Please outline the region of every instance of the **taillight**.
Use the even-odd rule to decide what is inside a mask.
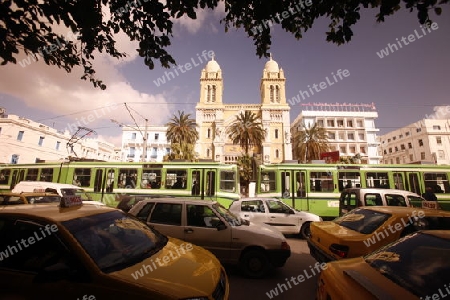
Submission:
[[[281,245],[281,249],[284,250],[290,250],[290,245],[286,242],[282,242]]]
[[[329,248],[330,251],[338,256],[342,258],[346,258],[348,254],[349,248],[348,246],[336,244],[332,244]]]

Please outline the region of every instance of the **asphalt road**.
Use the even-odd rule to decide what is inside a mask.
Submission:
[[[282,300],[291,299],[314,300],[318,273],[314,267],[317,261],[310,256],[308,247],[306,241],[296,238],[288,238],[288,242],[291,247],[291,256],[284,267],[276,269],[271,275],[261,279],[252,279],[246,278],[241,274],[237,268],[226,266],[227,271],[230,283],[230,300],[256,300],[269,299]],[[299,274],[304,276],[304,281],[299,283],[298,279]],[[276,288],[278,295],[274,294]],[[292,276],[296,278],[292,281]]]

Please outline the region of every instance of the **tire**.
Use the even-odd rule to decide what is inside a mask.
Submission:
[[[249,250],[242,255],[240,262],[240,266],[245,276],[252,278],[261,278],[265,276],[269,271],[271,267],[269,260],[265,253],[261,250]]]
[[[302,239],[307,239],[311,236],[310,225],[311,222],[307,222],[303,224],[300,230],[300,232],[299,234]]]

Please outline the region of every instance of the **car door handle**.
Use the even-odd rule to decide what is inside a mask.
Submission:
[[[244,217],[249,217],[249,215],[247,214],[245,214]]]
[[[271,219],[276,218],[275,216],[272,216],[270,217]]]
[[[195,231],[191,228],[187,228],[183,230],[185,231],[183,232],[188,233],[192,233]]]

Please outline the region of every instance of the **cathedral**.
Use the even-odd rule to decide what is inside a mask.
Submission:
[[[260,147],[253,147],[249,152],[261,164],[277,163],[292,159],[292,147],[290,133],[290,106],[286,103],[285,86],[286,79],[283,71],[271,57],[266,63],[262,73],[260,88],[260,104],[224,104],[223,99],[223,91],[224,83],[221,68],[213,56],[201,72],[200,83],[200,99],[196,107],[196,121],[198,125],[199,137],[195,150],[198,154],[200,159],[207,159],[223,163],[234,164],[244,151],[239,145],[234,145],[226,133],[227,129],[241,112],[250,111],[261,117],[263,127],[266,131],[266,138]]]

